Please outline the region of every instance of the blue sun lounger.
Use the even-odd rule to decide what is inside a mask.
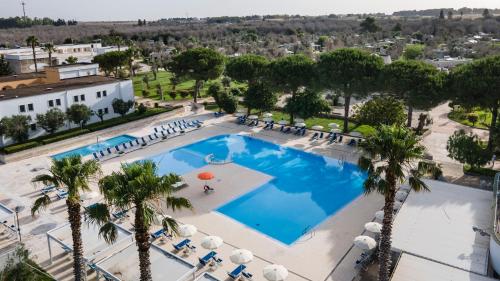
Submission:
[[[46,194],[54,190],[55,190],[56,186],[55,188],[55,185],[48,185],[44,187],[41,190],[41,192],[42,194]]]
[[[99,158],[96,152],[93,152],[92,154],[94,158],[94,160],[99,160]]]
[[[121,151],[118,145],[114,145],[116,146],[114,147],[116,151],[117,152],[121,152]]]
[[[68,192],[64,190],[58,190],[57,195],[56,195],[58,199],[62,199],[67,198],[68,194]]]
[[[161,237],[161,236],[165,236],[167,238],[171,239],[172,237],[172,235],[165,233],[167,232],[163,229],[159,229],[159,230],[153,233],[151,233],[151,236],[153,240],[154,240]]]
[[[186,247],[192,248],[189,245],[189,243],[192,241],[188,239],[184,239],[184,240],[176,244],[172,244],[175,250],[179,251],[185,248]]]
[[[243,272],[246,268],[246,266],[244,265],[239,265],[231,272],[229,272],[227,273],[229,277],[233,280],[237,280],[241,276]]]
[[[105,157],[105,155],[103,151],[101,150],[100,152],[99,150],[99,154],[102,156],[100,157]]]
[[[106,147],[106,151],[109,153],[107,154],[112,154],[111,148],[109,147],[107,149]]]
[[[319,133],[317,132],[315,132],[313,136],[312,135],[311,140],[317,140],[319,136]]]
[[[290,127],[288,127],[282,132],[286,134],[291,133],[291,129],[293,128]]]
[[[129,210],[123,210],[116,212],[112,213],[112,215],[115,219],[119,219],[125,217],[128,211]]]
[[[206,265],[212,260],[217,261],[216,255],[218,254],[214,251],[212,251],[203,257],[200,257],[198,258],[201,265],[205,266]]]

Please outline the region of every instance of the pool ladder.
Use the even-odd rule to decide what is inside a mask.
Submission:
[[[346,161],[346,157],[343,153],[341,156],[340,154],[339,160],[339,164],[343,167]]]

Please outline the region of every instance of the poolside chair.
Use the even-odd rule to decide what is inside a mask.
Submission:
[[[347,145],[352,146],[356,146],[356,144],[357,144],[355,139],[350,139],[348,143],[347,144]]]
[[[189,245],[189,243],[192,241],[188,239],[184,239],[184,240],[176,244],[172,244],[175,250],[180,251],[187,247],[191,247]]]
[[[169,239],[171,239],[173,236],[169,234],[166,233],[165,228],[164,230],[163,228],[153,233],[151,233],[151,236],[153,240],[154,240],[163,236],[164,236]]]
[[[244,265],[239,265],[232,271],[227,273],[229,277],[233,280],[235,280],[239,279],[242,274],[242,273],[246,268],[246,266]]]
[[[142,146],[146,146],[147,144],[147,142],[144,137],[141,137],[142,142]]]
[[[167,134],[166,135],[164,131],[161,131],[161,132],[163,139],[166,139],[168,137]]]
[[[131,148],[134,147],[134,142],[133,141],[129,141],[130,146]]]
[[[322,139],[324,135],[324,133],[322,132],[320,132],[319,139]]]
[[[271,121],[271,124],[269,129],[272,130],[273,130],[274,125],[274,121]]]
[[[140,145],[139,139],[135,139],[136,144],[139,145]]]
[[[122,152],[119,147],[120,146],[116,145],[114,147],[117,153],[118,151],[118,153]]]
[[[334,142],[336,142],[337,138],[337,134],[335,133],[333,133],[332,137],[329,138],[329,142],[327,143],[332,144]]]
[[[58,199],[63,199],[67,198],[68,194],[68,192],[64,190],[60,189],[59,190],[58,188],[57,193],[56,195]]]
[[[41,189],[41,193],[44,194],[46,194],[56,189],[55,185],[48,185],[46,186]]]
[[[311,140],[317,140],[319,136],[319,133],[317,132],[315,132],[313,136],[312,135]]]
[[[92,153],[94,160],[97,160],[98,162],[99,158],[96,152],[94,152]]]
[[[281,125],[280,130],[280,132],[284,132],[283,131],[285,127],[285,125]]]
[[[106,150],[108,153],[108,154],[112,154],[111,148],[109,147],[107,147]]]
[[[176,127],[172,128],[173,132],[173,133],[177,133],[176,129],[174,128]]]
[[[152,141],[154,140],[152,136],[150,135],[148,135],[149,140]]]
[[[343,135],[340,135],[338,139],[338,143],[342,144],[343,140]]]
[[[286,134],[291,133],[291,127],[288,127],[282,132]]]
[[[301,130],[301,131],[300,135],[303,136],[304,136],[306,132],[306,128],[304,126]]]
[[[115,219],[120,219],[126,216],[126,215],[128,211],[129,210],[120,210],[122,211],[113,212],[112,215]]]
[[[103,151],[101,150],[100,149],[99,153],[101,157],[105,157],[105,155]]]
[[[201,265],[204,266],[208,264],[211,260],[215,260],[217,253],[214,251],[212,251],[203,257],[200,257],[198,258]]]
[[[127,145],[125,144],[127,143],[122,143],[123,148],[124,150],[128,149]]]
[[[157,132],[158,132],[158,130],[155,126],[154,131]]]

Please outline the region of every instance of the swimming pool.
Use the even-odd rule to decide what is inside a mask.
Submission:
[[[94,152],[98,152],[107,148],[111,148],[117,145],[136,139],[136,138],[129,135],[119,135],[119,136],[104,140],[97,143],[81,147],[68,151],[50,156],[54,159],[58,160],[71,155],[77,155],[86,156],[91,154]]]
[[[182,175],[206,165],[204,159],[206,155],[213,154],[216,159],[230,159],[235,163],[274,177],[271,181],[217,208],[216,211],[260,232],[284,243],[290,245],[330,216],[334,214],[357,197],[363,193],[363,183],[367,175],[355,165],[327,157],[313,154],[249,137],[238,135],[221,135],[198,142],[149,158],[158,163],[162,174],[172,172]]]

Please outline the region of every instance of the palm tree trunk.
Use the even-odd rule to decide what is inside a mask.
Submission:
[[[52,54],[51,50],[48,54],[49,58],[49,66],[52,66]]]
[[[295,117],[293,113],[294,112],[289,112],[290,116],[290,126],[293,126]],[[294,103],[295,101],[295,91],[291,91],[291,95],[292,95],[291,99]]]
[[[69,222],[70,222],[73,244],[73,261],[74,273],[75,281],[79,281],[84,280],[85,276],[85,270],[83,256],[83,245],[81,235],[81,222],[80,203],[69,200],[65,200],[68,208]]]
[[[491,122],[489,130],[489,135],[487,148],[490,152],[492,150],[493,146],[494,132],[496,128],[496,124],[498,116],[498,102],[497,100],[492,108],[491,107],[492,117]]]
[[[407,127],[411,128],[412,124],[413,107],[414,106],[408,105],[407,108],[408,106],[407,119]]]
[[[387,172],[386,179],[390,187],[390,191],[385,197],[383,225],[381,232],[379,250],[379,281],[390,281],[391,252],[391,242],[392,230],[393,214],[393,210],[395,199],[395,191],[396,181],[395,177],[391,172]]]
[[[35,46],[33,43],[32,46],[33,57],[35,68],[35,72],[38,72],[37,63],[35,48]]]
[[[140,281],[152,281],[151,267],[149,250],[150,248],[149,236],[148,229],[145,224],[144,212],[141,204],[136,204],[135,223],[135,235],[136,243],[138,248],[139,256],[140,277]]]
[[[349,111],[350,107],[351,95],[349,94],[344,94],[344,119],[343,132],[346,133],[348,132],[349,118]]]

